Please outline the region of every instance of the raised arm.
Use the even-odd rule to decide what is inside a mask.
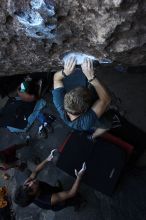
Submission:
[[[77,177],[70,190],[66,191],[64,191],[57,193],[52,194],[51,201],[51,205],[55,205],[60,202],[62,202],[66,200],[74,197],[78,191],[82,177],[84,174],[86,169],[86,165],[85,162],[84,162],[80,171],[78,173],[76,169],[75,172],[76,177]]]
[[[25,182],[26,185],[29,181],[30,181],[35,179],[41,170],[43,170],[47,163],[51,161],[52,161],[52,160],[54,156],[55,155],[53,155],[56,150],[55,148],[54,150],[52,150],[49,156],[38,165],[37,166],[30,176],[29,177]]]
[[[63,78],[66,76],[70,75],[73,71],[75,67],[76,63],[76,59],[73,57],[69,59],[68,59],[64,65],[64,70],[59,71],[54,74],[54,89],[62,87],[64,87],[63,82]]]
[[[93,61],[89,59],[86,59],[82,65],[82,70],[86,77],[87,77],[88,81],[89,82],[93,85],[99,98],[93,105],[92,108],[92,110],[96,113],[97,117],[101,117],[106,110],[109,105],[111,101],[111,98],[109,93],[102,83],[96,77],[94,73],[93,65]]]

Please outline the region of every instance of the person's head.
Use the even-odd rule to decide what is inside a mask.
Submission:
[[[33,181],[28,181],[30,182],[25,185],[22,185],[17,188],[14,195],[14,199],[15,203],[22,207],[25,207],[32,203],[36,196],[39,190],[39,181],[37,180],[31,180]]]
[[[19,87],[20,92],[25,93],[27,93],[31,95],[36,95],[37,97],[38,93],[39,87],[35,81],[31,80],[32,81],[25,81],[21,83],[20,88]]]
[[[84,87],[78,87],[74,89],[65,94],[64,101],[64,107],[65,111],[73,115],[79,115],[87,111],[90,107],[92,103],[92,97],[91,93],[89,89]]]

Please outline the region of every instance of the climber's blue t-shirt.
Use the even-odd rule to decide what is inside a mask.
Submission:
[[[60,116],[65,123],[70,127],[77,130],[82,131],[82,130],[87,131],[96,130],[96,128],[110,128],[111,126],[111,122],[103,117],[102,117],[99,119],[96,114],[91,108],[86,112],[80,115],[79,117],[72,121],[69,118],[64,109],[64,97],[66,92],[63,86],[59,88],[55,89],[52,91],[53,97],[53,101],[56,108],[60,115]]]

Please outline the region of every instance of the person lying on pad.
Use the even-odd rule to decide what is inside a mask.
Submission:
[[[42,80],[37,81],[32,79],[28,77],[27,77],[25,81],[22,82],[18,88],[17,92],[19,97],[21,98],[21,100],[28,102],[32,102],[38,100],[40,97],[41,90],[42,84]]]
[[[111,128],[112,124],[112,118],[108,114],[106,115],[109,106],[111,101],[111,96],[107,90],[95,75],[93,65],[93,61],[90,59],[85,59],[81,67],[83,72],[87,78],[89,83],[91,83],[95,90],[99,98],[92,104],[92,95],[89,89],[85,87],[78,87],[66,93],[63,82],[63,79],[73,73],[76,65],[76,58],[69,58],[64,65],[64,69],[54,74],[54,80],[53,101],[56,108],[64,122],[70,127],[77,130],[82,131],[91,131],[93,134],[93,138],[100,135]]]
[[[25,184],[20,186],[16,189],[15,193],[14,198],[15,203],[22,207],[25,207],[32,203],[36,204],[38,206],[43,209],[50,209],[56,211],[57,211],[64,208],[69,205],[73,205],[71,202],[76,196],[79,188],[82,177],[85,174],[86,166],[84,162],[82,168],[78,173],[76,169],[75,171],[76,179],[73,184],[71,188],[68,190],[64,191],[61,186],[59,187],[49,185],[48,183],[37,180],[36,178],[38,174],[45,166],[48,162],[52,161],[53,157],[53,154],[55,150],[52,150],[50,155],[36,167],[35,171],[33,171],[31,175],[24,183]]]

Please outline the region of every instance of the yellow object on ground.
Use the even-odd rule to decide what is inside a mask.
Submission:
[[[8,202],[6,200],[5,196],[6,196],[8,191],[7,191],[6,187],[0,187],[0,208],[3,208],[7,206]]]

